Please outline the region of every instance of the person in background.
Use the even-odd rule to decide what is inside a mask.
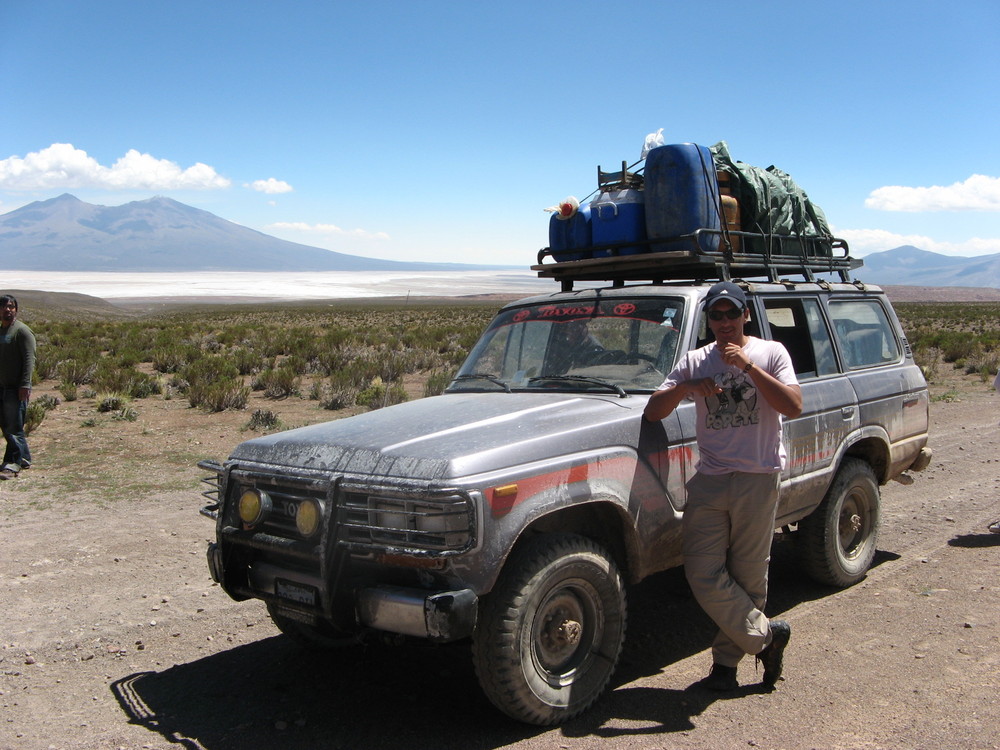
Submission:
[[[687,484],[687,502],[683,516],[683,553],[685,574],[695,598],[720,629],[712,644],[713,666],[708,676],[698,684],[711,690],[732,691],[738,687],[737,666],[744,655],[755,654],[764,667],[763,684],[771,689],[782,676],[784,650],[792,633],[788,622],[770,619],[762,612],[766,601],[768,571],[781,473],[786,457],[782,442],[782,417],[794,418],[802,412],[802,396],[789,354],[782,344],[747,335],[743,327],[751,319],[744,291],[732,282],[720,282],[709,289],[703,306],[715,341],[685,354],[645,406],[645,419],[658,422],[672,413],[685,398],[696,402],[696,439],[700,454],[695,474]]]
[[[35,362],[36,341],[33,333],[24,323],[17,320],[18,310],[17,300],[11,295],[0,295],[0,424],[6,443],[6,447],[0,477],[5,478],[16,475],[31,464],[31,457],[26,438],[24,426],[28,402],[30,398],[32,378]]]

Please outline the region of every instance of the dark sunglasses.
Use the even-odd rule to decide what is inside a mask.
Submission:
[[[707,314],[710,320],[715,321],[720,321],[724,318],[731,320],[735,320],[743,315],[743,310],[734,308],[724,311],[716,310],[708,311]]]

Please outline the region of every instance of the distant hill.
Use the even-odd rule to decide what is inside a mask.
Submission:
[[[67,193],[53,199],[37,201],[0,216],[0,266],[25,271],[114,271],[118,272],[189,271],[429,271],[510,268],[447,263],[398,262],[345,254],[282,240],[223,219],[208,212],[161,196],[111,207],[88,204]]]
[[[973,257],[949,256],[922,250],[912,246],[902,246],[888,251],[871,254],[863,258],[864,265],[851,275],[865,281],[883,286],[894,285],[938,287],[983,287],[1000,288],[1000,254]]]

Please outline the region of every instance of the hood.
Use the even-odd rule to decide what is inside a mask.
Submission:
[[[586,396],[570,394],[476,393],[472,394],[447,394],[413,401],[342,419],[256,438],[237,445],[231,456],[231,460],[348,474],[447,480],[567,453],[619,444],[624,440],[635,446],[644,399]],[[623,429],[631,421],[633,428]]]

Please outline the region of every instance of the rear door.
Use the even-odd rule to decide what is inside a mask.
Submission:
[[[924,379],[909,353],[905,341],[898,333],[895,316],[884,297],[869,296],[862,298],[831,298],[828,304],[830,318],[837,332],[836,340],[840,361],[857,395],[861,428],[873,435],[879,435],[883,429],[888,435],[890,447],[889,474],[879,479],[885,481],[907,468],[926,441],[928,425],[928,395]]]
[[[841,372],[831,330],[825,316],[820,298],[815,295],[761,296],[764,317],[762,332],[764,336],[783,343],[791,358],[803,393],[803,410],[799,418],[784,421],[783,436],[788,456],[778,516],[780,521],[789,522],[805,515],[818,504],[832,478],[837,451],[847,437],[860,423],[858,404],[854,388]]]

